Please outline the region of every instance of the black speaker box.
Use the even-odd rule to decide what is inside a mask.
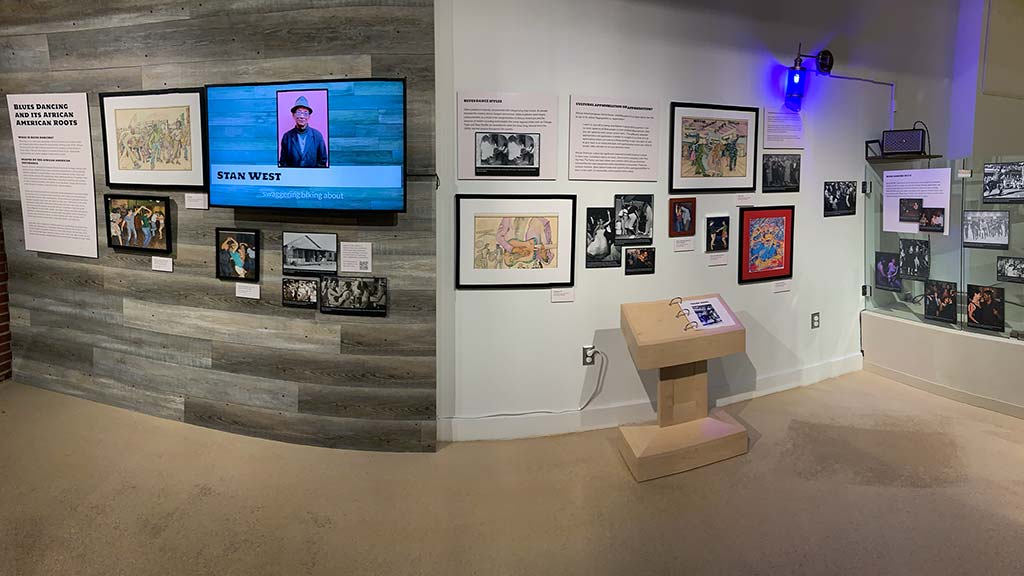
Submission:
[[[887,130],[882,132],[881,147],[881,152],[883,156],[899,155],[925,155],[925,131],[921,129],[907,129],[903,130]]]

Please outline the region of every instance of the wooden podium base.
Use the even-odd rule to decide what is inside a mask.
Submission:
[[[664,427],[657,425],[628,426],[620,427],[619,450],[636,481],[640,482],[686,471],[744,454],[748,451],[747,430],[724,411],[716,410],[710,416]]]

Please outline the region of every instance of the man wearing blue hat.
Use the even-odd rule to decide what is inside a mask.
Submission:
[[[309,126],[309,118],[314,113],[305,96],[298,96],[291,111],[296,126],[284,134],[281,141],[281,149],[279,161],[279,167],[303,168],[325,168],[328,164],[328,154],[325,139],[319,131]]]

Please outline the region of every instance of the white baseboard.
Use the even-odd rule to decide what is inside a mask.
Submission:
[[[507,439],[547,436],[591,430],[652,421],[657,417],[648,397],[636,401],[606,406],[595,406],[581,412],[575,411],[553,414],[504,415],[484,418],[438,417],[438,440],[444,442]],[[861,369],[862,357],[860,352],[814,365],[758,378],[755,390],[720,399],[716,402],[716,406],[722,406],[798,387],[805,386]]]

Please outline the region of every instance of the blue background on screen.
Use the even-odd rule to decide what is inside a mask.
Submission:
[[[210,203],[214,205],[347,210],[380,210],[391,211],[404,209],[403,173],[404,169],[404,85],[401,81],[373,80],[359,81],[274,84],[249,86],[215,86],[207,88],[208,160],[210,164]],[[328,93],[329,135],[329,168],[278,168],[277,92],[281,90],[326,89]],[[253,171],[283,174],[277,185],[269,186],[256,181],[229,181],[218,178],[218,172],[229,166],[245,168],[246,173]],[[368,173],[380,177],[362,179],[358,182],[342,178],[326,187],[303,180],[324,180],[327,171],[343,173],[347,167],[369,167]],[[322,194],[344,197],[317,199]],[[373,187],[359,186],[368,182],[377,182]]]

